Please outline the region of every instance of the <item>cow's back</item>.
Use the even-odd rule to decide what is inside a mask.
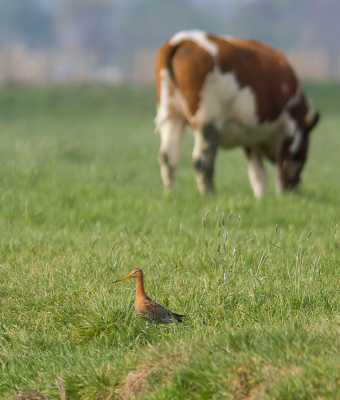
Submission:
[[[211,112],[202,111],[203,117],[199,115],[197,120],[214,119],[213,113],[217,114],[215,103],[221,108],[220,112],[228,118],[233,106],[237,107],[234,114],[229,116],[234,119],[239,117],[241,123],[244,114],[248,120],[242,121],[254,125],[278,120],[284,110],[299,106],[299,111],[295,110],[295,117],[300,124],[305,117],[307,110],[303,93],[300,91],[297,79],[291,67],[283,55],[278,51],[262,43],[206,34],[206,42],[212,46],[202,45],[200,38],[195,41],[195,36],[188,31],[187,38],[184,31],[176,40],[171,40],[162,46],[158,52],[156,65],[157,75],[158,101],[160,102],[161,92],[160,76],[162,70],[167,69],[173,86],[183,97],[193,122],[200,107],[205,106],[204,101],[209,101],[211,105],[206,107],[216,109]],[[209,84],[212,90],[204,97],[205,93],[209,92]],[[239,103],[232,104],[234,99]]]

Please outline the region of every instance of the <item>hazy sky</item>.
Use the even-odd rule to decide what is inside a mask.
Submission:
[[[95,54],[102,64],[114,62],[121,64],[122,69],[131,67],[136,53],[142,51],[152,53],[176,31],[186,29],[202,29],[212,33],[230,34],[236,37],[257,39],[285,51],[302,48],[309,52],[326,53],[334,75],[340,71],[340,24],[340,0],[0,0],[0,50],[20,44],[33,49],[42,48],[65,53],[77,51],[78,53]],[[60,4],[66,6],[61,13],[57,12]],[[34,2],[39,3],[44,11],[33,6]]]
[[[243,4],[241,3],[253,2],[257,0],[189,0],[194,4],[198,6],[210,7],[218,9],[222,7],[224,11],[228,11],[233,12]],[[46,9],[51,10],[55,9],[57,5],[60,0],[35,0],[38,2]],[[143,0],[111,0],[113,4],[122,5],[128,3],[132,1],[138,1],[143,2]],[[168,0],[166,1],[172,1]]]

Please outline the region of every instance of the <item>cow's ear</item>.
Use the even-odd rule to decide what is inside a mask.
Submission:
[[[315,127],[319,120],[320,116],[319,112],[315,112],[305,118],[305,127],[308,132],[309,132]]]

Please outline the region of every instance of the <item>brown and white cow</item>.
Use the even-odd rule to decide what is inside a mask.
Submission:
[[[213,177],[215,155],[218,147],[226,149],[243,145],[247,159],[250,181],[256,198],[264,196],[266,181],[266,174],[262,161],[263,156],[276,163],[276,189],[279,194],[296,186],[300,180],[300,174],[306,160],[310,132],[318,120],[318,113],[309,114],[305,96],[291,67],[283,55],[278,51],[262,43],[250,40],[242,40],[226,36],[216,36],[201,31],[193,30],[178,32],[158,50],[156,62],[156,73],[158,97],[158,111],[155,121],[161,136],[161,145],[159,156],[162,177],[166,193],[174,187],[179,161],[183,131],[187,125],[192,127],[195,139],[192,162],[195,169],[199,189],[202,194],[214,190]]]

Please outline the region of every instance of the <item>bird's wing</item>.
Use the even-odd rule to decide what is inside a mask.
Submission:
[[[159,315],[170,316],[175,317],[175,319],[180,319],[184,317],[184,315],[181,315],[173,312],[160,305],[160,304],[150,299],[144,301],[149,305],[149,307],[153,309],[154,313]]]
[[[172,314],[171,311],[167,310],[166,308],[162,306],[158,303],[150,299],[146,300],[145,299],[145,304],[149,307],[151,307],[155,313],[162,315],[168,315]]]

